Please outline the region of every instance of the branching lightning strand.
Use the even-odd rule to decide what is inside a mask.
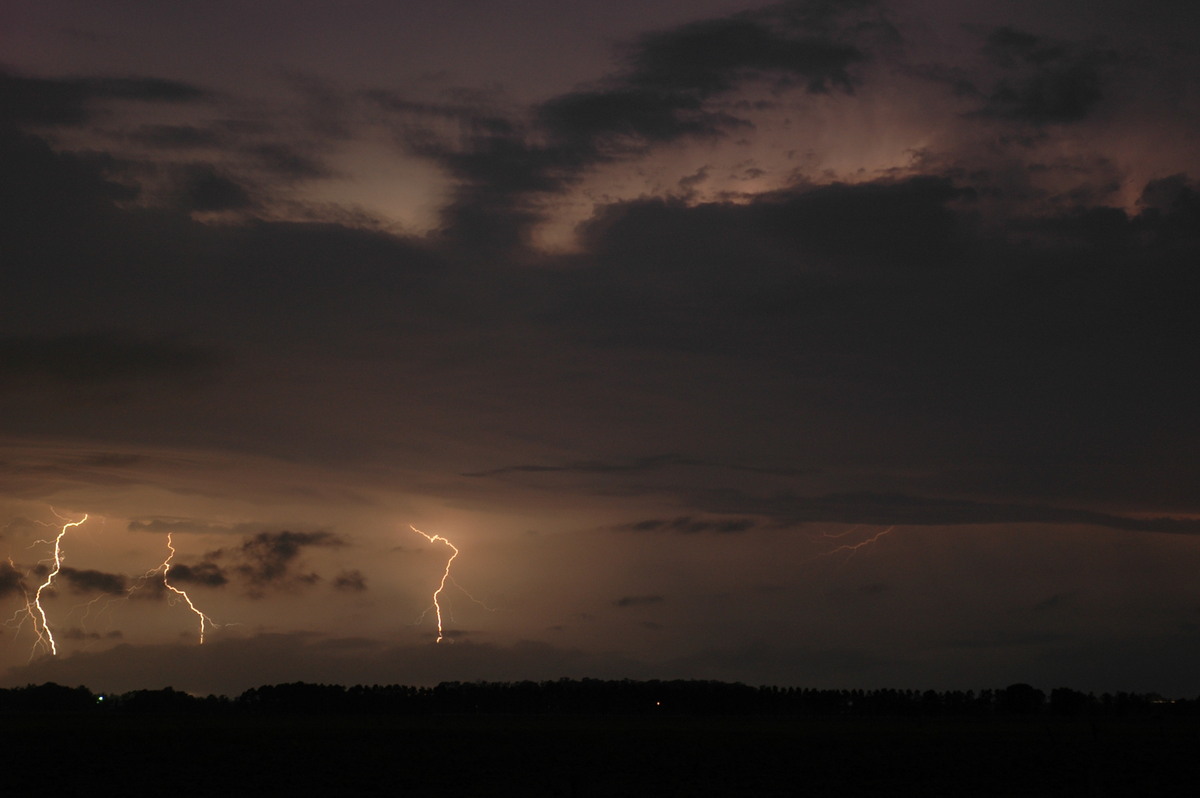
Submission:
[[[839,552],[846,551],[853,553],[876,542],[881,538],[889,534],[895,529],[895,525],[891,525],[868,538],[853,544],[843,544],[825,553],[825,557]]]
[[[870,546],[889,534],[895,529],[896,525],[891,525],[865,539],[853,544],[843,544],[809,558],[806,562],[821,558],[828,557],[843,552],[849,553],[847,559],[854,556],[860,550]],[[841,538],[859,529],[856,527],[840,533],[824,533],[823,537],[832,538]]]
[[[37,588],[31,603],[27,605],[27,610],[33,621],[34,631],[38,639],[38,644],[44,648],[48,646],[52,655],[57,655],[57,649],[56,642],[49,624],[45,610],[41,602],[43,591],[50,587],[62,568],[62,556],[61,545],[68,529],[79,526],[88,520],[87,513],[82,519],[73,522],[60,518],[64,523],[54,541],[53,567],[47,575],[45,581]]]
[[[167,545],[170,553],[164,562],[159,567],[162,571],[162,579],[164,587],[181,597],[192,612],[199,617],[199,644],[203,645],[205,637],[205,627],[206,623],[211,627],[216,627],[215,623],[204,613],[197,608],[187,593],[171,584],[168,580],[168,576],[173,558],[176,552],[172,542],[172,535],[168,532]]]
[[[451,579],[450,575],[451,565],[460,552],[449,540],[438,534],[431,535],[418,529],[410,523],[410,529],[426,538],[430,543],[441,542],[451,549],[452,553],[446,562],[442,576],[437,589],[433,592],[433,606],[436,616],[438,631],[436,642],[440,643],[444,638],[442,611],[440,600],[440,596],[444,589],[447,581]]]

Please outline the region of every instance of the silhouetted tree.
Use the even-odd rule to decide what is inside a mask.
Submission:
[[[999,709],[1012,714],[1034,714],[1040,710],[1045,700],[1045,695],[1042,691],[1022,682],[1008,686],[1000,695]]]

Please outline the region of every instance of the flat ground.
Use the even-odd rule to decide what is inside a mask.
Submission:
[[[1200,719],[1019,717],[987,718],[764,718],[462,715],[458,716],[154,716],[62,715],[0,715],[0,742],[6,755],[6,791],[14,795],[121,795],[161,797],[259,795],[322,796],[804,796],[1194,796],[1200,779]]]

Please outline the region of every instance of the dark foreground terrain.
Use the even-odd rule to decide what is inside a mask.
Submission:
[[[820,715],[673,713],[661,707],[638,713],[507,712],[477,711],[404,713],[315,710],[234,711],[216,704],[181,711],[130,704],[136,711],[10,709],[0,713],[0,739],[7,766],[5,794],[164,796],[258,795],[517,796],[857,796],[1194,796],[1200,779],[1200,720],[1190,714],[1166,712],[1055,714],[1051,712],[913,715]]]

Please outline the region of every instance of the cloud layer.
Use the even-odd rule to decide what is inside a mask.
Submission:
[[[10,564],[0,567],[0,596],[15,607],[46,564],[45,533],[67,509],[110,520],[74,531],[51,614],[79,632],[76,661],[109,674],[115,643],[67,602],[118,598],[164,558],[163,535],[182,546],[169,578],[254,627],[212,661],[227,670],[255,647],[349,672],[313,640],[365,640],[368,681],[408,655],[437,668],[403,641],[443,575],[441,555],[405,538],[409,522],[466,543],[445,595],[457,601],[453,657],[531,668],[539,655],[565,668],[680,667],[699,674],[859,673],[948,679],[976,644],[1022,663],[1074,662],[1143,628],[1162,651],[1191,651],[1197,620],[1180,575],[1197,531],[1198,338],[1200,215],[1195,14],[1167,3],[1159,17],[1115,1],[1082,18],[1072,2],[1040,9],[862,1],[708,5],[646,4],[610,19],[615,44],[566,47],[537,71],[501,73],[523,31],[500,26],[467,48],[433,36],[467,32],[439,6],[406,21],[430,39],[396,55],[383,6],[367,3],[380,24],[353,32],[363,51],[286,67],[304,36],[350,37],[347,27],[303,16],[235,58],[244,75],[143,38],[139,59],[118,59],[100,34],[116,23],[78,12],[97,35],[58,70],[40,60],[67,35],[27,10],[29,42],[0,73],[0,490]],[[174,647],[154,648],[176,623],[151,602],[105,615],[139,661],[184,668]],[[976,565],[981,550],[1018,564],[1017,540],[1079,577],[1018,581],[1002,610],[988,601],[1014,580]],[[880,570],[863,547],[842,550],[826,595],[795,581],[829,565],[833,549],[896,528],[872,547],[929,546]],[[1154,601],[1112,592],[1118,560]],[[396,58],[393,72],[352,66],[378,45]],[[194,27],[167,9],[157,16],[162,42]],[[881,643],[888,611],[910,635]],[[545,24],[586,12],[583,4],[537,17]],[[1154,600],[1181,608],[1157,621]],[[564,23],[563,42],[586,39]],[[992,623],[995,639],[968,633]]]

